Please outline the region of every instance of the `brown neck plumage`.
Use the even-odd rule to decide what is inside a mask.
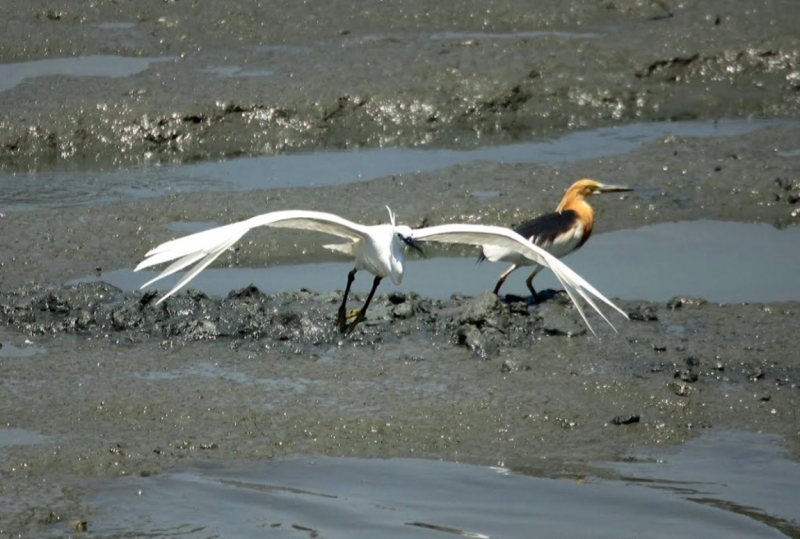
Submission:
[[[586,200],[581,190],[574,185],[567,191],[556,209],[558,213],[569,210],[574,211],[583,225],[584,229],[583,243],[588,239],[592,232],[594,217],[594,212],[591,206]]]

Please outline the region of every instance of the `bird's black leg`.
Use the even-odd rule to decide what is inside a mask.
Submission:
[[[511,265],[508,270],[505,271],[499,278],[497,282],[493,292],[495,295],[499,295],[499,291],[501,287],[506,279],[511,273],[517,269],[517,265]]]
[[[499,295],[499,291],[501,287],[505,280],[505,275],[504,275],[499,278],[493,291],[494,295]]]
[[[526,281],[526,284],[528,288],[531,293],[535,303],[539,303],[539,299],[537,293],[534,288],[532,284],[533,279],[536,275],[539,272],[535,271],[530,275]]]
[[[344,332],[346,325],[346,306],[347,300],[351,286],[354,280],[357,270],[355,268],[348,273],[348,278],[341,305],[338,311],[338,317],[337,322],[338,328],[340,332]]]
[[[374,279],[372,288],[364,304],[356,316],[355,320],[349,325],[348,329],[348,333],[352,333],[358,324],[365,319],[365,314],[368,308],[376,290],[378,287],[382,279],[381,277],[376,276]]]

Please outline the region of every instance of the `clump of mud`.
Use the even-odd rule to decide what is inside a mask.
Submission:
[[[0,292],[0,309],[5,323],[28,335],[70,333],[98,339],[133,342],[146,338],[189,341],[227,339],[235,344],[257,341],[273,347],[277,343],[308,349],[348,339],[357,345],[372,345],[414,335],[467,347],[486,358],[502,347],[515,347],[545,336],[584,336],[588,331],[565,293],[545,292],[542,304],[532,304],[521,298],[510,296],[503,302],[491,292],[474,297],[455,296],[445,302],[416,295],[394,292],[376,297],[368,312],[366,321],[351,335],[342,335],[335,327],[336,312],[340,302],[340,292],[317,292],[307,291],[266,294],[251,286],[232,291],[226,298],[212,298],[200,292],[190,290],[159,304],[157,292],[127,293],[105,282],[66,286],[27,285],[9,292]],[[355,294],[349,306],[356,307],[362,298]]]

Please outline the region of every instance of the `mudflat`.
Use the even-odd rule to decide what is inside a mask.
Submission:
[[[653,3],[647,2],[472,2],[431,6],[418,2],[292,2],[255,6],[248,2],[170,2],[100,3],[56,8],[38,0],[0,5],[7,31],[0,34],[0,183],[15,188],[15,202],[58,188],[53,181],[74,173],[86,179],[84,190],[102,200],[103,179],[118,170],[175,166],[216,159],[386,147],[468,151],[635,123],[757,119],[750,131],[658,137],[624,153],[574,158],[562,163],[477,160],[433,170],[406,172],[335,185],[234,190],[194,188],[163,194],[71,205],[29,203],[26,209],[0,210],[0,389],[0,535],[61,535],[68,522],[90,518],[82,499],[95,480],[123,475],[151,476],[187,460],[261,459],[298,454],[370,457],[418,457],[512,467],[545,476],[586,473],[595,462],[620,458],[632,450],[680,443],[708,429],[744,429],[781,435],[792,459],[798,459],[798,302],[719,303],[680,294],[668,302],[618,298],[631,320],[607,312],[618,333],[593,316],[594,337],[561,292],[547,290],[541,304],[486,294],[437,299],[383,287],[362,327],[352,337],[339,335],[333,326],[340,291],[315,288],[270,294],[246,287],[223,298],[190,291],[156,307],[152,295],[101,284],[104,271],[133,267],[153,245],[175,236],[174,221],[225,223],[273,210],[299,208],[334,212],[365,223],[385,222],[387,203],[407,225],[471,222],[511,226],[554,207],[570,182],[587,176],[635,187],[633,193],[595,198],[596,234],[673,221],[708,219],[795,227],[800,217],[800,38],[796,31],[800,5],[790,1]],[[272,230],[249,237],[220,265],[257,267],[334,260],[315,235]],[[470,272],[474,249],[450,249]],[[99,282],[73,285],[67,282],[96,272]],[[668,281],[669,273],[641,277]]]

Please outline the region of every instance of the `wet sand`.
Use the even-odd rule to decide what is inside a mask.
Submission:
[[[635,450],[682,443],[707,429],[745,429],[781,436],[793,459],[799,458],[797,302],[718,304],[688,297],[655,302],[624,298],[618,301],[633,319],[612,318],[620,333],[591,318],[600,338],[592,338],[561,294],[549,293],[543,305],[495,301],[491,295],[437,299],[383,289],[361,331],[344,339],[332,330],[338,292],[244,293],[232,298],[183,295],[156,309],[150,297],[93,284],[66,287],[67,280],[134,266],[150,247],[175,235],[174,221],[225,223],[289,206],[334,212],[362,222],[384,222],[386,203],[410,226],[462,221],[510,225],[554,207],[567,184],[584,175],[636,186],[634,193],[596,198],[597,234],[665,222],[709,219],[794,227],[800,218],[800,144],[796,2],[684,3],[670,15],[650,2],[543,2],[534,14],[525,2],[425,9],[417,5],[327,4],[270,11],[240,3],[202,3],[193,11],[178,3],[104,5],[55,11],[37,1],[4,3],[9,31],[0,35],[0,59],[4,64],[89,55],[165,58],[130,76],[28,77],[0,93],[0,167],[19,182],[57,173],[105,174],[120,167],[310,150],[396,145],[426,149],[469,149],[532,140],[551,140],[576,130],[650,121],[763,118],[776,121],[752,132],[705,137],[665,136],[624,153],[554,164],[476,161],[338,185],[190,192],[109,202],[0,211],[0,306],[5,324],[0,330],[0,507],[0,534],[61,535],[70,521],[92,518],[82,500],[96,480],[124,475],[151,476],[183,462],[259,459],[299,454],[369,457],[416,457],[505,466],[544,476],[581,475],[598,462],[617,459]],[[255,235],[223,263],[250,267],[333,260],[316,237],[281,231]],[[475,251],[451,249],[446,254],[472,257]],[[102,193],[103,186],[92,179],[85,189]]]

